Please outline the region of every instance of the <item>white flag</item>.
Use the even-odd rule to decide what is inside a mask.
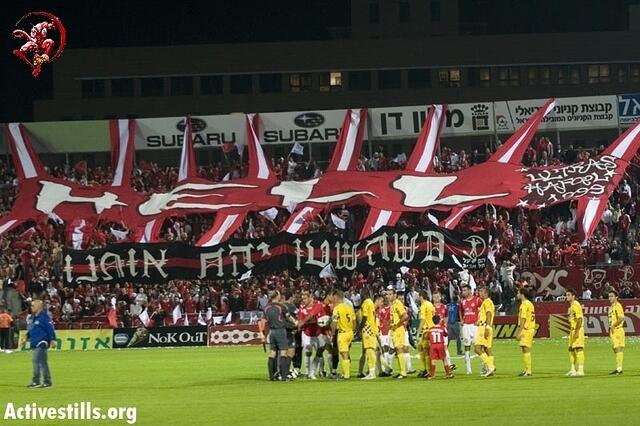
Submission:
[[[223,177],[222,181],[229,181],[231,177],[231,172],[229,172]]]
[[[227,324],[231,323],[232,319],[232,312],[229,312],[224,321],[225,324]]]
[[[396,156],[393,160],[393,162],[398,163],[398,164],[407,162],[407,157],[405,153],[400,153],[400,154]]]
[[[462,269],[464,269],[463,265],[461,263],[458,259],[453,253],[451,256],[455,264],[459,266]]]
[[[427,216],[430,221],[436,225],[439,225],[439,222],[436,217],[429,213],[427,213]]]
[[[474,276],[471,274],[469,274],[469,285],[473,293],[474,292],[475,292],[477,285],[475,281]]]
[[[183,325],[185,326],[189,326],[188,314],[185,313],[184,320],[184,321]]]
[[[496,251],[494,250],[490,250],[487,255],[487,259],[491,262],[494,267],[496,267],[497,263],[496,262],[495,255]]]
[[[224,318],[223,316],[215,316],[217,317],[213,317],[213,325],[218,325],[223,324]]]
[[[253,223],[252,217],[251,219],[250,217],[247,229],[247,237],[250,238],[256,238],[256,229]]]
[[[182,317],[182,313],[181,308],[179,303],[174,307],[172,315],[173,317],[173,323],[176,324]]]
[[[287,206],[286,208],[291,215],[295,209],[298,203],[292,202],[290,202]]]
[[[128,232],[126,231],[122,231],[112,228],[110,230],[111,234],[115,237],[117,241],[121,241],[127,238],[128,234]]]
[[[145,327],[147,327],[150,319],[146,307],[138,316],[138,317]]]
[[[51,212],[49,213],[48,214],[48,218],[52,220],[57,224],[64,224],[64,221],[56,213],[52,212]]]
[[[200,325],[205,325],[207,324],[204,318],[203,317],[202,312],[199,312],[198,315],[197,323]]]
[[[278,214],[278,209],[274,207],[271,208],[266,210],[264,210],[259,212],[259,214],[268,219],[272,221],[274,221]]]
[[[401,266],[399,269],[402,274],[404,275],[410,270],[409,267],[405,266]]]
[[[330,263],[329,263],[320,271],[319,276],[321,278],[337,278],[337,275],[335,270],[332,264]]]
[[[292,154],[294,154],[303,155],[304,151],[304,147],[300,143],[296,142],[292,148],[291,153]]]
[[[249,279],[252,275],[252,270],[248,270],[248,271],[241,275],[241,277],[237,280],[239,281],[243,281]]]
[[[333,224],[337,227],[335,228],[344,229],[346,228],[346,224],[345,221],[336,215],[332,213],[331,214],[331,217]]]
[[[206,321],[210,321],[212,317],[212,309],[210,306],[207,310],[206,315]]]

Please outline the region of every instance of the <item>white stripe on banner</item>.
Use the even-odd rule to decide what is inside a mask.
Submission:
[[[181,152],[180,164],[179,168],[178,183],[188,178],[188,172],[190,168],[188,150],[191,149],[192,140],[189,140],[189,133],[190,121],[187,116],[184,121],[185,123],[185,128],[183,136],[183,144]]]
[[[74,227],[73,231],[72,232],[72,247],[77,250],[78,250],[82,249],[82,245],[84,236],[83,228],[84,228],[86,223],[85,220],[81,220],[78,226]]]
[[[155,219],[146,223],[144,230],[144,232],[140,241],[138,242],[145,243],[149,243],[151,242],[153,229],[155,225],[156,221],[156,219]]]
[[[295,217],[294,219],[285,231],[290,233],[295,234],[301,229],[305,222],[304,216],[308,213],[312,212],[315,209],[312,207],[304,207]]]
[[[631,131],[629,133],[618,145],[612,152],[611,155],[618,158],[622,158],[625,154],[629,147],[640,131],[640,123]]]
[[[601,202],[609,202],[606,198],[602,200],[598,199],[591,199],[589,200],[585,209],[583,220],[583,229],[585,237],[584,242],[583,240],[582,245],[586,244],[590,235],[592,234],[591,229],[594,225],[594,221],[596,220],[595,215]]]
[[[370,233],[375,233],[377,230],[386,225],[387,225],[391,217],[392,213],[392,211],[388,210],[380,210],[378,216],[378,217],[375,223],[371,228],[372,232]]]
[[[435,110],[431,122],[424,149],[417,165],[415,171],[425,173],[433,159],[439,128],[440,121],[443,113],[443,109],[442,105],[435,105]]]
[[[202,245],[203,247],[207,247],[219,244],[222,239],[228,230],[234,223],[237,219],[239,215],[237,214],[227,215],[227,216],[218,230],[209,240]]]
[[[122,185],[124,169],[124,165],[126,160],[126,156],[128,151],[129,135],[129,119],[119,119],[118,122],[119,148],[119,153],[116,167],[113,180],[112,186],[118,187]]]
[[[269,179],[269,169],[267,165],[266,159],[263,152],[260,141],[255,131],[254,125],[254,121],[256,117],[256,114],[247,114],[250,122],[250,128],[252,135],[253,142],[255,150],[258,163],[258,174],[257,178],[262,179]]]
[[[9,129],[12,136],[15,142],[16,147],[18,155],[18,159],[21,165],[24,172],[25,178],[30,178],[37,177],[37,172],[30,156],[29,152],[26,147],[20,129],[20,123],[9,123]]]
[[[531,129],[534,124],[532,121],[529,125],[526,130],[522,132],[522,133],[516,142],[512,144],[509,150],[501,157],[498,160],[499,163],[510,163],[515,152],[518,148],[522,142],[527,136]]]
[[[336,170],[341,171],[347,171],[349,166],[350,165],[355,147],[355,142],[357,137],[361,118],[360,115],[360,109],[356,110],[352,110],[350,116],[350,122],[340,160]]]
[[[477,207],[477,205],[469,205],[471,206],[467,206],[460,208],[458,212],[452,217],[450,217],[445,221],[444,226],[446,229],[450,229],[449,227],[452,223],[457,222],[457,219],[461,217],[463,215],[468,211]]]
[[[4,234],[5,231],[9,229],[15,224],[17,220],[10,220],[1,226],[0,227],[0,235]]]

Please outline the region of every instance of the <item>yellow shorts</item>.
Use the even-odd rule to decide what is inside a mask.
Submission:
[[[519,346],[524,347],[531,348],[532,346],[535,330],[531,329],[532,330],[522,330],[519,342]]]
[[[489,333],[489,337],[485,339],[485,327],[483,326],[479,326],[477,331],[475,340],[474,344],[477,346],[483,346],[486,348],[492,348],[493,334],[493,330]]]
[[[404,326],[401,326],[394,330],[391,330],[391,335],[392,341],[394,348],[403,348],[405,345],[405,330]]]
[[[424,330],[426,331],[423,331],[422,337],[417,343],[417,348],[418,352],[428,352],[430,346],[428,338],[428,330]]]
[[[375,335],[371,335],[366,332],[362,332],[362,344],[364,349],[376,349],[378,345],[376,336]]]
[[[625,346],[625,334],[624,329],[616,329],[611,332],[610,333],[610,340],[614,349],[617,348],[624,348]]]
[[[580,330],[577,338],[574,338],[574,334],[572,330],[570,333],[569,338],[569,348],[571,349],[584,348],[585,344],[584,330]]]
[[[345,331],[343,332],[339,332],[337,337],[338,351],[341,353],[345,352],[349,352],[350,348],[353,338],[353,332],[351,331]]]

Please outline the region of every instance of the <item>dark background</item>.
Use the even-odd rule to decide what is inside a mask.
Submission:
[[[56,0],[52,1],[3,1],[0,20],[0,122],[32,120],[32,100],[51,97],[52,65],[45,65],[39,78],[32,78],[28,67],[11,54],[12,50],[22,44],[11,36],[16,21],[27,12],[43,10],[58,16],[67,28],[67,49],[93,47],[169,45],[212,43],[232,43],[331,39],[331,27],[348,27],[351,19],[351,0],[232,0],[186,1],[111,0]],[[482,34],[626,30],[627,24],[627,5],[639,0],[459,0],[459,17],[469,35]],[[31,18],[28,22],[34,24],[38,18]],[[59,60],[64,60],[64,52]]]

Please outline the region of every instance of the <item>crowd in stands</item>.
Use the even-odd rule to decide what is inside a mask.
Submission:
[[[471,279],[448,270],[435,269],[425,270],[412,269],[398,276],[398,272],[378,267],[366,273],[355,273],[332,283],[313,277],[293,277],[286,273],[255,277],[241,283],[235,280],[205,281],[199,282],[173,281],[167,285],[138,285],[134,283],[119,285],[87,284],[72,288],[64,287],[62,249],[66,242],[65,227],[50,220],[45,229],[28,224],[0,238],[0,277],[3,286],[0,290],[0,306],[7,306],[15,317],[24,318],[28,300],[33,297],[43,297],[54,320],[60,328],[85,321],[108,326],[107,314],[114,307],[117,325],[139,325],[138,315],[145,309],[155,324],[173,324],[172,312],[178,303],[192,325],[201,317],[208,322],[213,316],[234,317],[238,312],[259,310],[265,305],[268,289],[309,288],[318,291],[329,286],[340,286],[355,299],[363,285],[385,286],[389,284],[406,286],[407,291],[422,289],[439,290],[448,298],[457,296],[461,284]],[[503,310],[509,310],[514,304],[516,271],[545,266],[577,266],[600,264],[631,263],[640,252],[640,241],[635,231],[640,213],[640,177],[638,163],[632,162],[623,181],[614,192],[595,234],[584,248],[577,239],[575,204],[568,203],[541,210],[507,209],[484,206],[466,215],[457,228],[466,231],[488,229],[492,238],[491,261],[485,270],[472,274],[475,284],[489,284],[492,297]],[[348,239],[357,239],[369,211],[363,206],[341,206],[313,218],[306,232],[338,232]],[[546,138],[540,138],[526,151],[524,163],[529,166],[558,164],[584,160],[597,154],[600,150],[561,149]],[[132,186],[139,192],[168,191],[177,181],[177,168],[141,161],[133,171]],[[211,225],[212,215],[192,215],[165,221],[161,239],[195,244]],[[73,166],[55,166],[48,171],[54,176],[90,185],[110,184],[113,173],[109,167],[89,167],[81,162]],[[319,176],[323,172],[316,162],[291,155],[272,161],[273,170],[281,180],[303,180]],[[291,214],[282,208],[274,219],[252,212],[234,237],[253,238],[274,235],[280,230]],[[491,152],[487,146],[483,153],[475,149],[469,154],[444,147],[435,164],[437,173],[454,172],[484,161]],[[247,174],[247,164],[237,160],[198,168],[199,177],[216,181],[239,178]],[[359,170],[375,171],[403,169],[408,158],[402,153],[390,159],[380,146],[369,158],[362,156],[358,165]],[[16,195],[17,180],[11,166],[0,161],[0,214],[11,210]],[[92,248],[118,241],[119,236],[111,230],[125,230],[120,224],[107,223],[99,225],[90,242]],[[428,212],[404,214],[397,223],[398,227],[412,227],[429,223]],[[12,307],[8,296],[11,289],[19,296],[17,307]],[[336,225],[331,213],[345,221],[344,229]],[[431,210],[432,215],[441,220],[447,215]]]

